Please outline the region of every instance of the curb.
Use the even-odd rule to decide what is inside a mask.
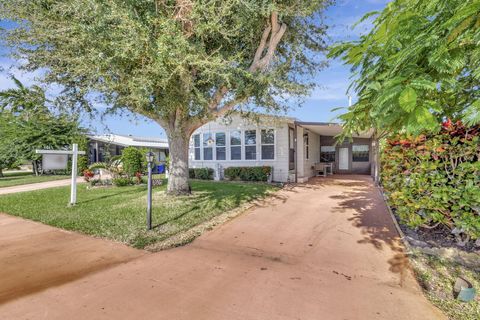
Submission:
[[[408,255],[414,252],[404,233],[401,229],[395,216],[392,210],[387,201],[387,199],[383,191],[383,187],[377,186],[377,190],[378,190],[386,206],[390,216],[394,224],[396,230],[399,235],[402,242],[406,249],[406,254]]]

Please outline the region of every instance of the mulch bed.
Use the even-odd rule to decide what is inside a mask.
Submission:
[[[464,246],[459,246],[456,241],[455,237],[446,226],[440,225],[435,228],[431,229],[421,228],[413,229],[401,223],[399,216],[395,215],[400,227],[406,236],[410,237],[417,241],[425,242],[428,246],[435,247],[452,248],[463,251],[468,252],[478,252],[479,248],[475,246],[475,241],[470,241]]]

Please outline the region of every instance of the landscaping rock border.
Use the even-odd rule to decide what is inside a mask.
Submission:
[[[418,251],[424,254],[455,262],[469,268],[480,271],[480,253],[472,252],[466,252],[454,248],[436,247],[424,242],[405,235],[400,226],[393,212],[381,187],[377,187],[384,201],[390,215],[394,223],[396,229],[400,236],[400,238],[407,250],[407,255],[412,254],[416,251]]]

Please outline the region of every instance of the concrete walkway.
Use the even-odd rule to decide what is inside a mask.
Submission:
[[[0,195],[15,193],[31,191],[50,188],[56,187],[67,186],[71,184],[71,179],[61,179],[63,180],[58,180],[43,182],[28,184],[8,187],[0,188]],[[77,178],[77,183],[81,183],[85,182],[83,177]]]
[[[367,177],[339,177],[319,179],[312,183],[281,191],[276,198],[202,236],[187,246],[140,257],[129,262],[87,275],[69,282],[27,295],[12,296],[0,309],[0,315],[6,319],[207,319],[263,319],[369,319],[444,319],[440,312],[429,304],[421,292],[409,269],[392,222],[378,192]],[[22,274],[23,265],[33,263],[41,254],[30,257],[20,251],[11,265],[17,265],[16,272]],[[0,277],[0,287],[10,275],[2,273]],[[42,245],[34,240],[29,243],[41,250]],[[1,250],[0,261],[7,265],[5,258]],[[52,272],[61,272],[63,267],[52,268]],[[0,244],[10,245],[0,238]]]

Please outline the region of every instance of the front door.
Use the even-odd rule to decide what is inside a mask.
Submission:
[[[339,147],[339,170],[349,170],[349,148],[345,147],[341,147],[340,149]]]

